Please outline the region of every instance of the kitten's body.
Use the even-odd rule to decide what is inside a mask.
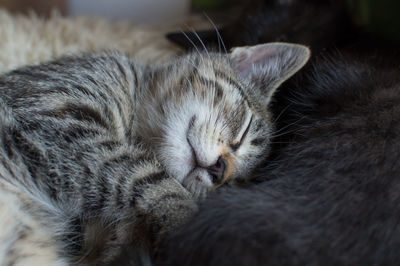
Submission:
[[[278,135],[290,132],[283,138],[287,143],[282,147],[277,156],[258,176],[261,183],[248,189],[222,191],[201,205],[199,213],[194,219],[167,239],[161,265],[365,265],[397,265],[400,260],[400,229],[399,225],[400,213],[400,138],[400,84],[398,63],[389,68],[388,57],[383,68],[374,61],[333,59],[335,60],[321,60],[313,64],[309,72],[285,84],[282,90],[288,92],[290,106],[284,109],[282,124],[278,128]]]
[[[94,264],[111,260],[119,252],[120,244],[131,245],[135,249],[148,248],[169,228],[185,220],[196,208],[190,195],[175,179],[169,178],[152,153],[133,143],[133,106],[135,87],[142,73],[139,68],[129,72],[130,67],[134,68],[128,58],[119,55],[106,54],[98,56],[77,58],[66,58],[54,63],[14,71],[1,79],[2,106],[7,115],[8,123],[3,123],[2,148],[4,173],[1,180],[23,195],[29,194],[28,202],[35,208],[39,208],[41,213],[32,213],[23,201],[20,208],[28,215],[34,215],[42,230],[50,234],[54,246],[48,245],[58,252],[61,258],[77,258]],[[24,173],[20,175],[8,165],[17,160]],[[18,264],[22,254],[17,247],[14,247]],[[47,245],[45,241],[35,245]],[[41,254],[34,251],[31,255]],[[134,228],[129,224],[138,224]]]
[[[1,193],[0,211],[12,208],[12,212],[0,215],[0,223],[7,223],[7,230],[0,231],[0,239],[6,239],[0,246],[1,263],[28,265],[31,261],[43,259],[48,264],[82,263],[95,265],[111,263],[122,250],[140,255],[152,252],[166,233],[186,221],[197,209],[195,198],[239,175],[245,175],[266,156],[269,149],[269,137],[273,128],[267,106],[274,91],[281,83],[302,67],[309,57],[308,49],[297,45],[272,44],[238,49],[228,56],[213,54],[189,55],[165,66],[154,68],[138,65],[126,56],[116,53],[64,58],[48,63],[16,70],[0,77],[1,117],[0,177]],[[15,229],[21,235],[14,240],[9,237]],[[9,199],[16,202],[15,206],[2,207]],[[10,215],[16,218],[9,225]],[[269,86],[259,86],[264,80]]]

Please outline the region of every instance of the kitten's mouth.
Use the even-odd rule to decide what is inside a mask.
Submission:
[[[227,168],[227,163],[220,155],[219,157],[214,165],[209,166],[205,167],[199,164],[198,158],[194,148],[190,141],[189,137],[187,137],[187,141],[191,150],[191,156],[189,161],[190,169],[185,178],[187,178],[192,175],[193,172],[197,169],[203,169],[208,175],[211,182],[216,186],[218,186],[222,184],[225,179],[225,171]]]
[[[228,178],[230,170],[229,169],[231,168],[227,159],[222,156],[218,156],[214,164],[209,165],[205,165],[200,162],[194,146],[190,138],[190,134],[195,124],[196,120],[196,116],[194,114],[189,121],[188,128],[186,132],[186,140],[188,145],[190,149],[190,157],[187,161],[190,169],[185,176],[185,179],[189,178],[193,178],[206,183],[211,186],[217,187],[221,185],[226,182],[230,178]],[[207,179],[207,181],[204,180]]]

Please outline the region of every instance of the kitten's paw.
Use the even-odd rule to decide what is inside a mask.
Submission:
[[[214,185],[210,178],[210,176],[199,169],[196,169],[190,173],[183,181],[183,186],[189,191],[197,198],[204,198],[210,190],[211,191],[214,187]]]

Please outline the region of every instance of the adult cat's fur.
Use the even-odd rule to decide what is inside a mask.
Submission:
[[[277,43],[235,49],[230,55],[206,54],[191,54],[165,66],[155,68],[140,66],[124,55],[112,53],[63,58],[46,64],[18,69],[0,77],[0,141],[0,189],[3,196],[0,203],[1,223],[8,227],[0,232],[0,258],[4,264],[29,264],[42,259],[44,263],[64,265],[70,262],[98,265],[112,262],[123,249],[139,254],[151,253],[165,233],[181,224],[197,210],[194,198],[240,175],[247,175],[269,152],[269,140],[273,127],[267,105],[278,86],[302,67],[309,58],[309,50],[303,46]],[[5,206],[9,200],[15,202],[15,206]],[[9,238],[14,230],[19,234],[14,238]]]
[[[303,75],[283,86],[295,92],[291,98],[292,105],[287,110],[287,118],[296,118],[286,121],[286,127],[282,125],[282,130],[296,130],[287,141],[292,140],[258,176],[263,182],[248,189],[232,189],[223,191],[206,200],[193,220],[170,236],[165,242],[159,265],[369,265],[397,265],[400,260],[400,229],[399,225],[400,217],[400,79],[398,63],[393,67],[375,67],[377,62],[365,63],[361,60],[325,59],[312,65],[312,74]]]
[[[326,48],[344,43],[358,35],[355,31],[355,28],[345,7],[345,1],[340,0],[336,1],[328,0],[251,0],[246,2],[242,12],[231,21],[226,21],[218,31],[227,51],[234,46],[253,45],[260,43],[278,41],[285,41],[304,44],[310,46],[314,54]],[[215,29],[183,33],[171,33],[167,35],[169,39],[187,49],[193,49],[193,44],[202,49],[203,44],[209,48],[216,48],[223,49],[222,44]]]

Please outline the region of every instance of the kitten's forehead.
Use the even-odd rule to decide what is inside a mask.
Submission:
[[[221,100],[222,96],[225,100],[234,102],[237,104],[242,104],[242,101],[247,99],[244,88],[245,88],[240,80],[238,75],[231,66],[231,62],[227,56],[222,54],[215,54],[211,53],[209,54],[193,54],[183,59],[183,62],[185,71],[182,74],[189,78],[190,81],[195,81],[196,89],[215,90],[215,96]]]
[[[184,62],[186,66],[185,70],[184,79],[187,80],[186,85],[192,87],[196,93],[201,93],[210,105],[209,110],[217,110],[218,116],[224,118],[223,120],[228,122],[232,135],[237,135],[246,119],[252,111],[248,102],[247,96],[245,92],[245,86],[240,80],[237,74],[231,66],[228,56],[219,54],[210,54],[210,56],[206,55],[201,56],[197,55],[192,55],[186,58]]]
[[[190,67],[194,68],[202,74],[211,77],[215,77],[214,74],[219,72],[223,72],[231,76],[237,76],[231,65],[230,59],[227,55],[215,53],[211,53],[209,54],[192,54],[185,58],[184,61]]]

